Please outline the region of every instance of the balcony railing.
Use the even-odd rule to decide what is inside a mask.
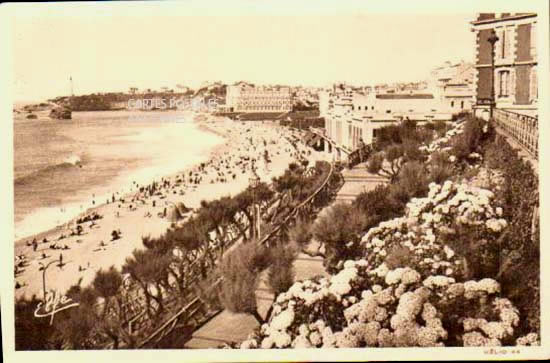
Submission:
[[[517,142],[533,157],[538,160],[538,118],[520,114],[502,109],[494,109],[494,119],[496,126],[511,137]]]

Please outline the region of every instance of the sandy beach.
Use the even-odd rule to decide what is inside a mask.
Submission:
[[[129,193],[113,195],[109,202],[88,210],[79,217],[98,215],[100,219],[77,224],[75,219],[66,225],[17,241],[15,245],[16,284],[15,297],[42,296],[42,265],[52,264],[46,269],[46,290],[54,289],[62,292],[80,281],[83,286],[90,283],[99,269],[106,269],[113,265],[119,269],[135,248],[143,248],[142,237],[162,235],[171,225],[169,215],[175,204],[182,203],[189,208],[198,208],[202,200],[212,200],[227,195],[234,195],[246,189],[253,174],[252,169],[253,164],[261,180],[270,183],[273,177],[281,175],[291,161],[306,157],[311,162],[324,158],[323,154],[298,143],[297,150],[288,140],[293,131],[268,122],[236,122],[226,119],[217,118],[198,123],[200,128],[224,136],[225,142],[212,150],[209,160],[177,173],[152,180],[146,185],[133,184]],[[120,231],[120,238],[113,240],[112,231]],[[80,234],[75,233],[77,225],[83,227]],[[264,156],[267,151],[271,162],[266,162]],[[151,186],[154,181],[157,187],[151,192]],[[63,264],[58,266],[61,256]]]

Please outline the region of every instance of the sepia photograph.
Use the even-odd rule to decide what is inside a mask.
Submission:
[[[0,3],[2,123],[2,215],[1,292],[3,350],[6,361],[162,360],[179,361],[266,361],[507,359],[550,358],[545,294],[544,239],[544,143],[539,147],[539,114],[548,121],[549,7],[545,1],[502,2],[492,1],[197,1]]]

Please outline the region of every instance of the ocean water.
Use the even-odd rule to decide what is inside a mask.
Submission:
[[[224,140],[219,136],[200,130],[187,114],[180,112],[103,111],[99,112],[74,112],[71,120],[51,120],[45,117],[30,121],[21,116],[14,119],[14,184],[15,240],[20,239],[49,229],[67,222],[88,208],[104,203],[114,192],[124,193],[130,191],[134,182],[141,185],[165,175],[176,173],[207,159],[209,152]]]

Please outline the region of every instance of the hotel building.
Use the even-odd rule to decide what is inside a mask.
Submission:
[[[278,113],[289,112],[292,108],[292,99],[290,87],[275,87],[255,86],[251,84],[243,82],[238,83],[227,87],[226,100],[225,108],[227,112],[241,112],[245,113],[258,112],[267,113],[271,112]]]

